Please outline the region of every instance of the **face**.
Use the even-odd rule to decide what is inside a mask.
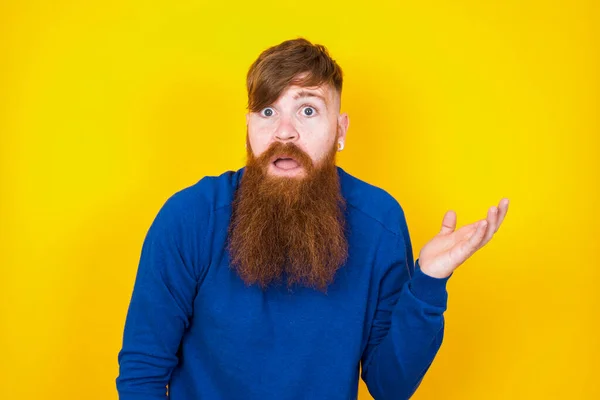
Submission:
[[[248,144],[255,157],[260,157],[275,141],[284,144],[292,143],[309,157],[314,167],[319,167],[338,140],[344,142],[349,121],[346,113],[340,114],[340,97],[336,90],[329,85],[322,85],[318,87],[310,87],[290,86],[281,95],[276,102],[257,112],[249,112],[246,116],[248,131]],[[302,178],[306,176],[306,169],[299,160],[286,154],[278,154],[270,158],[266,173],[273,176]]]

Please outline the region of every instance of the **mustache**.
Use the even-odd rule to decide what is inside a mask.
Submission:
[[[264,169],[268,167],[271,162],[280,157],[292,158],[302,167],[308,172],[311,172],[314,168],[313,161],[309,155],[292,142],[286,143],[278,142],[274,142],[267,150],[262,153],[259,157],[255,159],[255,163]]]

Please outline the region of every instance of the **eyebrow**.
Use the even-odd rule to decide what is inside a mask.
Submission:
[[[327,100],[321,95],[317,93],[305,90],[301,90],[301,91],[294,95],[293,99],[296,100],[300,98],[309,97],[315,97],[321,99],[326,106],[327,104]]]

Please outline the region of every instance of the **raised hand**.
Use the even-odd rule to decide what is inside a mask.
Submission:
[[[464,226],[456,231],[456,213],[452,210],[447,211],[444,216],[440,232],[421,249],[419,256],[419,264],[422,271],[427,275],[438,278],[446,278],[465,261],[478,250],[490,241],[494,234],[499,228],[507,213],[509,202],[508,198],[503,198],[497,207],[493,205],[488,211],[487,218]]]

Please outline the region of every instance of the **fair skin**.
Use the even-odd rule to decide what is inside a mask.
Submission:
[[[349,119],[347,113],[340,113],[340,96],[336,90],[329,85],[322,85],[318,87],[289,86],[274,103],[257,112],[250,112],[245,115],[248,128],[248,140],[254,154],[257,158],[274,142],[293,143],[308,155],[312,160],[314,166],[318,166],[336,142],[344,142],[349,124]],[[305,175],[303,168],[291,160],[284,162],[274,162],[270,164],[268,173],[275,176],[296,177],[301,177]]]
[[[259,157],[273,142],[278,141],[285,143],[292,142],[310,156],[315,166],[319,165],[336,141],[344,143],[349,123],[348,115],[340,112],[340,97],[338,92],[328,84],[310,88],[291,86],[285,90],[276,102],[257,112],[250,112],[245,115],[248,129],[248,141],[255,156]],[[443,218],[441,231],[423,247],[419,254],[419,264],[423,273],[436,278],[445,278],[449,276],[472,255],[490,241],[501,225],[507,213],[509,200],[503,197],[498,205],[489,208],[486,218],[464,226],[456,230],[456,213],[452,210],[447,211]],[[292,160],[272,160],[268,172],[274,176],[302,178],[305,174],[302,167]]]
[[[419,263],[423,272],[433,277],[440,278],[445,278],[449,276],[472,255],[490,241],[501,225],[506,215],[510,199],[502,198],[498,205],[489,208],[486,218],[464,226],[456,231],[456,213],[451,209],[444,214],[441,231],[420,250]]]

